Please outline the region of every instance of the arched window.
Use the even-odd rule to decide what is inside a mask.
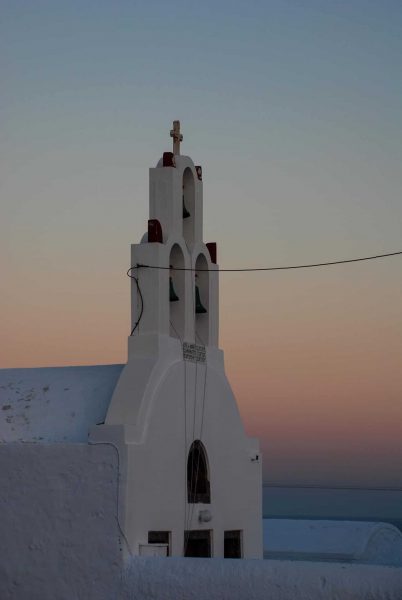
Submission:
[[[184,271],[179,269],[184,269],[184,258],[182,250],[178,244],[174,244],[170,252],[169,264],[172,268],[169,273],[169,285],[168,289],[169,297],[169,307],[170,335],[179,339],[183,339],[184,335],[184,318],[185,294]]]
[[[195,271],[194,303],[195,317],[195,343],[204,345],[205,346],[209,345],[209,280],[208,263],[204,255],[200,254],[196,260]]]
[[[190,447],[187,463],[187,483],[188,503],[210,503],[210,483],[209,478],[207,456],[205,448],[200,440],[195,440]]]
[[[182,183],[183,219],[183,236],[188,246],[193,245],[195,233],[194,227],[195,221],[195,185],[193,171],[188,167],[184,170]]]

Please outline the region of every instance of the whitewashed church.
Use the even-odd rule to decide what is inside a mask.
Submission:
[[[131,282],[132,331],[128,341],[128,361],[121,374],[110,403],[104,424],[91,429],[90,442],[111,441],[119,448],[121,477],[119,510],[128,544],[133,553],[195,556],[262,557],[261,460],[257,439],[246,438],[235,400],[224,370],[223,352],[218,347],[219,320],[218,291],[219,286],[216,244],[203,242],[203,187],[201,166],[195,166],[191,158],[180,154],[180,124],[176,120],[172,129],[173,152],[165,152],[155,168],[150,169],[150,189],[148,230],[139,244],[133,245],[131,253]]]
[[[246,437],[235,399],[225,374],[222,350],[218,348],[219,320],[218,295],[219,281],[216,244],[203,242],[203,195],[202,168],[180,153],[181,135],[179,121],[173,122],[173,152],[165,152],[155,168],[150,168],[149,215],[147,230],[139,244],[132,245],[130,273],[132,328],[128,341],[128,364],[118,365],[0,370],[0,598],[46,598],[45,589],[53,599],[56,582],[59,591],[61,572],[86,599],[89,585],[98,599],[116,592],[122,562],[129,556],[165,556],[251,558],[262,558],[261,458],[257,439]]]

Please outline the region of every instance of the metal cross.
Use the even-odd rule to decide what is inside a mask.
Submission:
[[[170,137],[174,138],[173,139],[173,154],[176,155],[180,155],[180,144],[183,140],[183,136],[180,132],[180,121],[176,120],[177,121],[173,121],[173,128],[170,132]]]

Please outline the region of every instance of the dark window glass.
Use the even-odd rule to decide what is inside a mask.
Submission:
[[[184,546],[184,557],[211,557],[211,531],[207,530],[203,530],[197,531],[185,531]]]
[[[224,558],[242,558],[241,530],[234,530],[232,531],[224,531]]]
[[[205,449],[202,443],[198,440],[195,440],[191,446],[188,457],[187,466],[187,481],[188,503],[211,503],[210,492],[210,484],[209,480],[207,458]]]

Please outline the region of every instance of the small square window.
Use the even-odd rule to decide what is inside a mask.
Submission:
[[[224,532],[224,558],[242,558],[242,530],[231,530]]]
[[[171,555],[170,541],[171,535],[171,531],[148,531],[148,544],[167,544],[167,556]]]

